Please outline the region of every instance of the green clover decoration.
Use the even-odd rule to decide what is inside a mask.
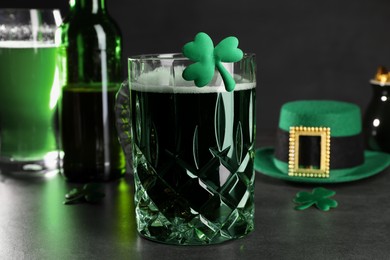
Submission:
[[[296,210],[303,210],[308,208],[314,205],[319,209],[323,211],[327,211],[331,208],[336,208],[338,205],[337,201],[333,199],[329,198],[330,197],[335,195],[337,193],[334,191],[330,190],[320,187],[318,188],[314,188],[311,193],[309,192],[302,191],[297,193],[296,196],[293,201],[298,204],[300,204],[295,207]]]
[[[85,184],[82,188],[73,188],[70,192],[65,195],[65,199],[66,199],[63,203],[63,204],[68,205],[80,203],[90,203],[92,204],[100,202],[105,196],[105,194],[101,191],[102,187],[102,185],[95,183],[87,183],[89,184]]]
[[[202,87],[210,83],[214,76],[215,68],[217,68],[221,75],[225,85],[225,89],[229,92],[233,91],[235,87],[235,82],[233,78],[222,64],[222,62],[239,62],[243,57],[243,52],[237,47],[239,42],[237,38],[232,36],[224,39],[214,48],[214,44],[211,38],[206,33],[200,32],[195,37],[194,41],[185,44],[182,51],[184,56],[195,63],[187,67],[183,72],[182,77],[188,81],[193,81],[197,87]]]

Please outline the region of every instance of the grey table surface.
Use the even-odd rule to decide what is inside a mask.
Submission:
[[[0,259],[192,259],[330,259],[390,259],[390,169],[368,179],[350,183],[326,185],[325,187],[337,191],[335,198],[340,206],[327,212],[323,212],[313,207],[303,211],[294,210],[293,199],[296,193],[303,190],[308,191],[319,186],[286,182],[270,178],[257,172],[255,194],[255,231],[244,238],[218,245],[204,246],[174,246],[161,244],[149,241],[138,236],[136,230],[134,213],[132,177],[128,175],[121,180],[105,184],[104,189],[106,196],[101,204],[97,205],[82,204],[67,206],[63,204],[65,194],[78,185],[65,182],[60,175],[48,179],[36,178],[27,179],[11,177],[4,173],[0,175]],[[271,143],[269,138],[258,139],[259,146]]]

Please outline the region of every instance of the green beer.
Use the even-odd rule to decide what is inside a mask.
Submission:
[[[64,153],[61,170],[62,175],[70,182],[108,181],[122,177],[125,172],[124,156],[120,147],[115,127],[114,98],[122,80],[121,72],[121,58],[122,40],[120,30],[109,14],[104,0],[95,1],[89,0],[76,0],[71,2],[69,16],[59,28],[61,59],[62,99],[59,103],[61,147]]]
[[[132,125],[134,156],[134,175],[136,187],[135,198],[136,211],[138,222],[138,230],[141,235],[150,239],[171,244],[186,244],[197,245],[218,243],[244,236],[254,230],[254,173],[253,169],[255,126],[255,83],[238,84],[233,92],[210,92],[194,87],[184,87],[182,91],[177,88],[175,93],[170,93],[170,87],[147,86],[138,88],[136,84],[132,84],[131,97]]]
[[[119,133],[124,150],[127,151],[127,160],[132,163],[135,187],[134,195],[137,229],[140,235],[149,239],[164,243],[180,245],[202,245],[219,243],[243,237],[254,230],[254,179],[254,153],[256,130],[256,84],[254,55],[248,54],[243,60],[232,65],[224,64],[229,70],[236,83],[234,91],[227,92],[220,74],[216,74],[208,85],[200,88],[183,79],[182,74],[190,62],[179,54],[159,54],[133,57],[129,58],[129,89],[122,88],[117,97]],[[132,148],[128,147],[130,136]],[[128,156],[130,149],[133,156]]]
[[[0,155],[1,159],[22,161],[42,160],[48,153],[56,151],[56,139],[54,122],[56,110],[56,106],[59,94],[59,84],[57,76],[56,61],[56,56],[57,50],[54,44],[34,44],[33,42],[15,41],[0,42]]]

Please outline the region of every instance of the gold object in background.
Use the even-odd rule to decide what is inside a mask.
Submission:
[[[383,66],[379,66],[377,70],[377,72],[375,76],[374,81],[376,81],[381,84],[383,84],[390,83],[390,72]]]

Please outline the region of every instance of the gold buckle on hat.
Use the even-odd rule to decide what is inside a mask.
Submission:
[[[325,178],[329,178],[330,152],[330,127],[313,127],[295,126],[290,127],[289,146],[289,169],[288,176],[302,177]],[[312,166],[306,168],[300,168],[299,162],[300,136],[318,136],[321,138],[320,145],[321,143],[320,154],[320,164],[319,169],[316,169]]]

